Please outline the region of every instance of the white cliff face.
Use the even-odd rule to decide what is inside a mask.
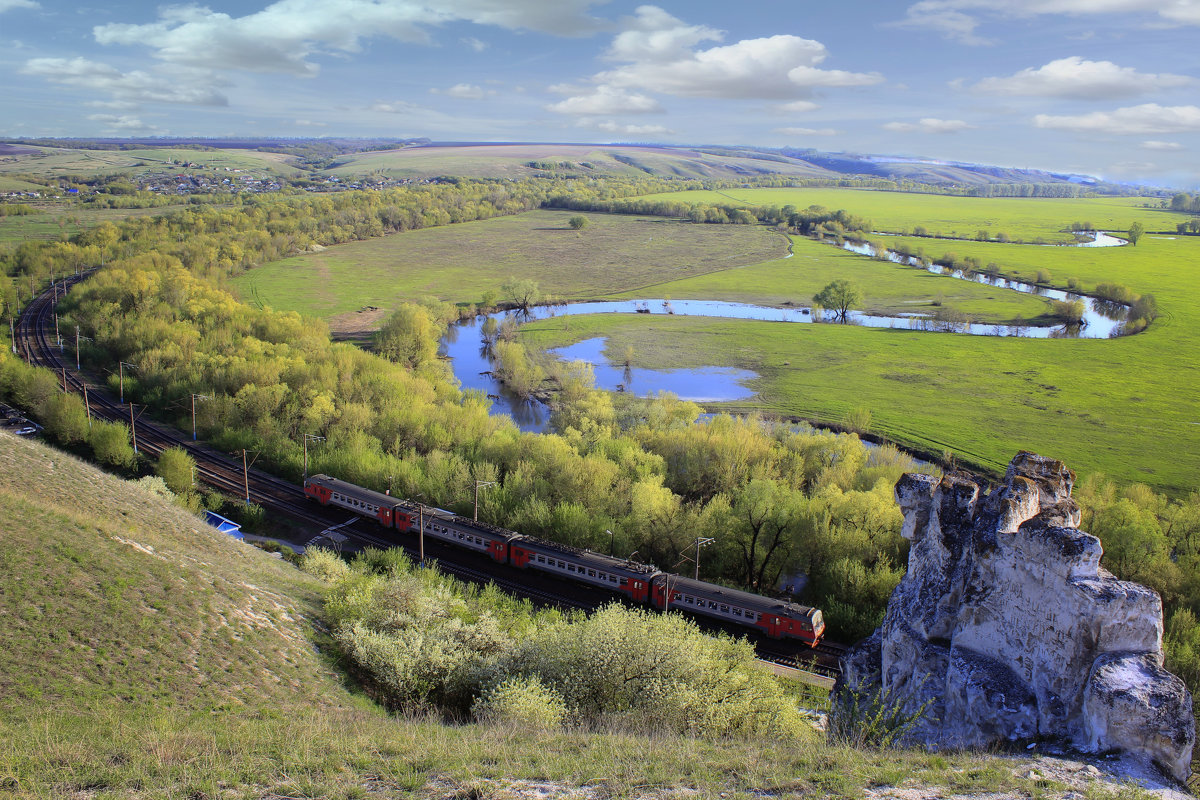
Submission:
[[[896,484],[896,498],[905,516],[903,535],[912,541],[907,574],[891,596],[882,627],[846,654],[838,692],[882,693],[911,712],[926,711],[907,739],[941,747],[980,747],[999,742],[1046,737],[1090,753],[1117,751],[1146,755],[1181,781],[1187,778],[1195,736],[1191,697],[1181,680],[1162,669],[1162,609],[1159,595],[1144,586],[1118,580],[1100,567],[1100,540],[1078,530],[1079,508],[1070,497],[1075,475],[1060,462],[1021,452],[1010,464],[1003,484],[983,498],[974,481],[951,475],[939,481],[926,475],[907,474]]]

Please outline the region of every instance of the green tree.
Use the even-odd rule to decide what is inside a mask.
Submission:
[[[1129,228],[1127,234],[1130,244],[1136,246],[1144,233],[1144,227],[1141,222],[1134,221]]]
[[[393,361],[415,368],[436,358],[439,338],[439,331],[428,311],[424,307],[404,303],[388,319],[376,335],[376,343],[379,353]]]
[[[96,421],[93,425],[89,438],[89,442],[97,459],[104,464],[121,467],[128,467],[134,463],[135,455],[132,448],[130,436],[130,429],[122,423],[110,423],[102,421]]]
[[[512,277],[500,287],[502,291],[519,309],[526,311],[541,300],[543,296],[537,281],[530,279],[520,279]]]
[[[164,482],[171,491],[178,495],[182,495],[191,490],[193,483],[193,471],[195,462],[191,455],[181,448],[173,447],[163,451],[158,460],[154,471]]]
[[[581,215],[577,215],[571,217],[568,221],[569,226],[574,230],[579,230],[587,226],[588,222],[587,218]]]
[[[847,280],[840,279],[832,282],[823,288],[818,294],[813,296],[813,302],[823,308],[833,310],[842,321],[846,321],[849,310],[863,302],[863,293],[857,285]]]

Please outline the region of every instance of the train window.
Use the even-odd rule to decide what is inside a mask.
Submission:
[[[619,580],[617,576],[609,575],[608,578],[609,582],[615,584],[619,583]]]
[[[735,616],[742,616],[742,613],[740,609],[736,608],[735,607],[732,611]]]
[[[627,586],[628,584],[628,579],[624,578],[620,578],[619,585],[622,586]]]
[[[538,555],[536,559],[538,563],[545,563],[545,559],[543,555]]]
[[[566,568],[566,563],[562,561],[558,561],[557,564],[559,568]]]
[[[596,576],[596,572],[592,569],[588,569],[586,574],[590,577],[594,577]]]
[[[576,570],[575,565],[573,564],[568,564],[567,569],[570,572],[575,572]]]
[[[725,605],[720,605],[720,611],[724,613],[728,613],[730,609],[729,610],[729,606]]]
[[[717,607],[717,603],[713,601],[708,601],[708,607],[711,609],[716,609]]]

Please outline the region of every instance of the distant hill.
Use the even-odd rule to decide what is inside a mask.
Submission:
[[[1102,194],[1134,194],[1151,191],[1143,187],[1106,183],[1091,176],[904,156],[824,152],[812,149],[634,144],[435,142],[427,139],[271,138],[253,139],[155,138],[142,139],[51,139],[11,140],[0,147],[10,157],[0,168],[0,173],[36,173],[49,170],[78,174],[129,171],[172,160],[255,169],[284,177],[414,179],[446,176],[493,178],[515,178],[550,174],[582,176],[643,174],[700,179],[737,179],[771,177],[833,180],[864,177],[935,186],[997,187],[1019,184],[1080,187]]]

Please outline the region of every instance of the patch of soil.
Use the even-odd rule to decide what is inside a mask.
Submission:
[[[332,317],[328,320],[332,340],[337,341],[349,341],[359,344],[368,343],[374,333],[378,331],[389,310],[367,305],[358,311],[344,313]]]

